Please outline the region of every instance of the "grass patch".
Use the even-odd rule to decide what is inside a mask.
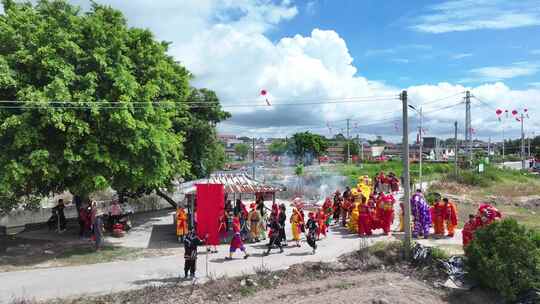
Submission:
[[[120,260],[127,260],[139,258],[143,256],[143,249],[137,248],[130,248],[109,246],[105,246],[99,251],[95,251],[91,245],[87,247],[79,247],[65,250],[62,254],[57,257],[55,261],[65,265],[74,265],[93,264],[102,263]]]
[[[358,176],[367,175],[371,177],[376,176],[379,172],[384,171],[385,173],[394,172],[397,176],[401,176],[403,171],[403,166],[401,161],[386,161],[388,162],[374,163],[364,163],[361,167],[358,165],[337,165],[336,170],[342,175],[349,177],[350,185],[356,185]],[[453,164],[447,163],[423,163],[422,167],[423,181],[435,180],[440,178],[444,175],[451,173],[453,169]],[[413,162],[410,166],[410,176],[412,182],[417,182],[419,174],[419,164]]]
[[[540,229],[540,206],[533,199],[540,194],[540,178],[535,175],[515,170],[506,170],[488,166],[485,173],[477,173],[469,171],[464,171],[460,172],[460,177],[456,180],[447,176],[444,178],[430,185],[427,194],[436,192],[448,197],[457,203],[460,229],[467,219],[469,214],[476,214],[479,204],[486,202],[495,206],[502,212],[504,217],[514,218],[515,219],[529,228]]]

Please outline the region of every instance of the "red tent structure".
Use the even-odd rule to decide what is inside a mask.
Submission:
[[[281,185],[266,184],[253,178],[246,173],[222,173],[212,174],[209,178],[192,181],[179,185],[180,192],[185,197],[182,205],[186,207],[190,210],[190,227],[194,222],[194,214],[193,209],[197,214],[197,218],[198,226],[202,221],[204,225],[209,227],[210,230],[215,230],[214,220],[217,224],[218,219],[216,215],[223,211],[225,200],[235,201],[238,198],[242,199],[242,196],[253,195],[256,197],[262,196],[264,200],[271,200],[275,202],[276,192],[285,191],[285,187]],[[208,233],[207,228],[201,230],[201,233]],[[205,193],[197,193],[198,189]],[[222,195],[222,198],[218,198],[217,195]],[[197,200],[205,200],[198,202]]]

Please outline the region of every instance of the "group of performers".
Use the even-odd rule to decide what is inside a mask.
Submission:
[[[389,173],[387,177],[382,171],[373,181],[367,176],[361,176],[356,187],[352,188],[347,187],[342,195],[338,190],[334,194],[332,210],[335,223],[341,223],[342,226],[346,227],[352,232],[364,236],[372,235],[374,229],[382,229],[383,233],[387,235],[391,235],[391,229],[394,219],[395,194],[399,191],[399,181],[393,173]]]
[[[413,237],[416,238],[421,237],[428,238],[430,233],[430,227],[433,227],[435,237],[454,237],[455,232],[458,222],[458,214],[456,205],[447,198],[441,198],[439,194],[435,196],[435,200],[432,206],[429,206],[421,190],[419,189],[413,194],[410,200],[411,212],[413,219]]]
[[[353,188],[347,187],[342,195],[338,189],[331,197],[327,197],[321,206],[308,206],[298,197],[291,202],[292,211],[289,218],[293,246],[301,247],[303,236],[315,255],[317,248],[317,241],[326,236],[330,226],[343,227],[361,236],[371,236],[375,230],[381,229],[384,235],[390,235],[394,218],[396,202],[395,196],[400,188],[400,181],[393,172],[385,175],[382,171],[373,180],[368,176],[359,176],[357,185]],[[244,258],[250,257],[243,242],[257,243],[268,238],[267,250],[263,253],[268,256],[273,248],[278,248],[281,254],[288,245],[285,226],[287,219],[286,205],[273,203],[271,208],[266,207],[262,197],[257,197],[256,202],[251,204],[248,210],[241,200],[236,200],[234,208],[229,200],[225,205],[225,209],[219,219],[219,233],[223,242],[230,242],[229,254],[225,259],[232,260],[233,253],[240,249],[244,254]],[[457,204],[436,194],[433,205],[429,205],[420,188],[410,198],[412,222],[412,234],[414,238],[429,238],[432,227],[434,237],[454,237],[458,221]],[[472,240],[475,230],[500,218],[501,214],[495,207],[482,203],[476,215],[470,215],[462,231],[464,247]],[[184,243],[192,245],[200,243],[188,230],[188,215],[182,207],[177,210],[177,234]],[[401,204],[399,232],[404,230],[403,203]],[[186,273],[192,271],[193,250],[189,250],[190,267],[186,269]],[[218,252],[214,244],[211,252]]]

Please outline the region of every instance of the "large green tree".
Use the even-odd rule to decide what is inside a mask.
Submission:
[[[270,154],[276,156],[280,156],[286,153],[287,152],[288,146],[287,141],[282,139],[276,139],[272,141],[268,148]]]
[[[240,156],[242,160],[245,160],[248,154],[250,149],[248,145],[243,143],[239,143],[234,146],[235,152],[238,156]]]
[[[122,193],[145,193],[170,187],[176,177],[202,175],[206,159],[212,157],[215,135],[214,124],[228,116],[221,111],[216,97],[211,91],[190,89],[191,74],[167,53],[168,43],[156,41],[151,31],[129,27],[121,12],[95,3],[89,11],[82,14],[78,8],[60,0],[42,0],[35,5],[3,0],[4,14],[0,16],[0,100],[9,101],[0,105],[0,209],[7,210],[21,202],[28,202],[34,197],[69,191],[84,198],[95,191],[110,187]],[[204,106],[198,109],[188,104],[188,100],[205,100]],[[205,148],[197,147],[197,135],[209,131],[202,141]]]
[[[295,133],[291,139],[289,143],[290,149],[297,159],[305,163],[311,163],[314,158],[318,158],[321,154],[325,152],[329,146],[328,141],[325,137],[317,134],[313,134],[309,132],[303,132],[299,133]]]

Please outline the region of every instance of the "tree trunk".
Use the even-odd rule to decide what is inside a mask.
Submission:
[[[162,191],[158,188],[156,188],[155,191],[157,195],[164,199],[172,206],[176,209],[177,207],[177,203],[166,193]]]

